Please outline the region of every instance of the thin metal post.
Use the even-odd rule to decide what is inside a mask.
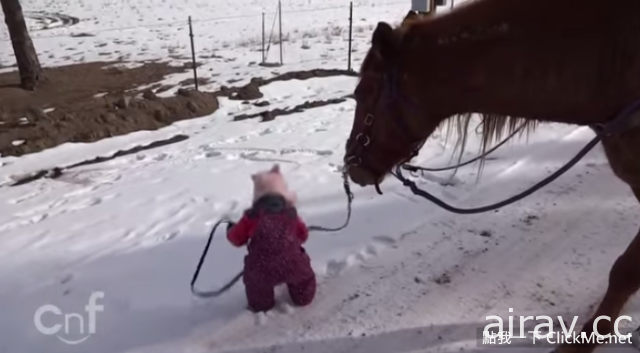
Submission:
[[[278,6],[279,10],[279,27],[280,51],[280,64],[283,65],[283,49],[282,30],[282,13],[281,0],[279,0]]]
[[[352,46],[352,33],[353,13],[353,4],[354,3],[350,2],[349,23],[349,33],[348,54],[348,71],[351,71],[351,66]]]
[[[263,11],[262,16],[262,63],[264,64],[266,60],[265,55],[266,55],[265,48],[265,14]]]
[[[188,19],[189,29],[189,33],[191,45],[192,59],[192,63],[194,78],[195,88],[197,92],[199,89],[198,84],[198,80],[196,66],[195,52],[194,45],[194,38],[192,26],[191,16],[190,15]]]

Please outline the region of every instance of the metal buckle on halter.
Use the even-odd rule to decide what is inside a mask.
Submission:
[[[372,114],[368,113],[365,118],[364,123],[367,126],[372,126],[373,122],[375,118]]]
[[[370,144],[370,140],[369,136],[362,133],[359,133],[355,139],[357,141],[355,142],[360,144],[360,146],[365,147]],[[360,140],[363,138],[364,138],[364,142]]]
[[[359,155],[363,148],[365,148],[371,143],[371,139],[367,133],[366,133],[372,125],[374,121],[374,117],[372,114],[368,113],[364,119],[364,123],[366,127],[363,131],[357,134],[355,138],[355,145],[353,151],[349,156],[345,158],[345,165],[354,166],[361,165],[362,161]]]

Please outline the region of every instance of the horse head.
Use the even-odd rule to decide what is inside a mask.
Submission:
[[[371,47],[361,67],[360,80],[353,95],[356,101],[355,115],[351,131],[347,141],[344,161],[350,180],[361,186],[375,185],[380,194],[379,185],[388,173],[396,166],[411,159],[416,155],[426,139],[437,127],[443,119],[430,119],[423,100],[414,98],[419,88],[409,75],[409,61],[406,54],[413,44],[407,37],[403,27],[393,29],[388,23],[380,22],[373,34]]]

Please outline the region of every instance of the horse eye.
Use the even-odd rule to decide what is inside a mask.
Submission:
[[[361,86],[359,84],[354,91],[354,98],[357,100],[362,100],[363,98],[363,90]]]

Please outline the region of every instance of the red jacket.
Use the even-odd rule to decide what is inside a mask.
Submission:
[[[227,234],[227,238],[230,243],[237,247],[245,245],[251,237],[262,215],[259,213],[254,216],[250,216],[249,212],[245,212],[239,222],[232,227]],[[296,216],[296,236],[300,239],[301,243],[305,243],[308,238],[308,229],[306,225],[299,216]]]

